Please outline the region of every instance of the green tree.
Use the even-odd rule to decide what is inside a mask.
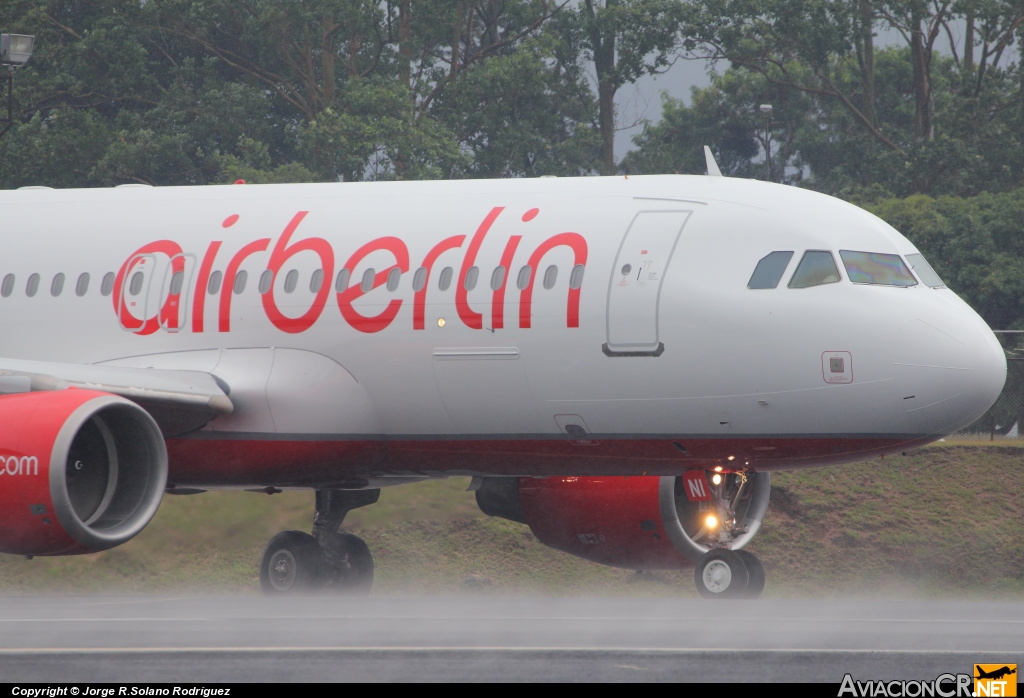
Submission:
[[[242,143],[258,139],[277,160],[286,161],[294,146],[294,122],[281,118],[266,90],[244,81],[234,80],[222,63],[197,51],[188,43],[168,40],[168,35],[151,31],[148,24],[154,5],[115,0],[86,4],[54,0],[44,3],[17,2],[3,7],[5,27],[37,35],[36,51],[27,68],[17,75],[19,124],[0,144],[4,157],[0,185],[7,187],[40,184],[63,187],[109,185],[127,182],[158,184],[187,184],[223,181],[223,163],[246,158]]]
[[[683,5],[676,0],[583,0],[574,6],[567,6],[556,16],[556,26],[559,33],[559,59],[563,65],[591,63],[597,85],[597,127],[601,138],[600,173],[606,175],[612,174],[617,170],[614,151],[615,115],[614,96],[623,85],[634,82],[642,75],[656,73],[668,67],[679,44],[678,37]]]
[[[461,79],[437,96],[431,113],[450,127],[469,156],[458,176],[495,177],[587,174],[596,169],[600,138],[590,119],[594,107],[591,93],[580,74],[550,60],[552,35],[545,35],[525,42],[516,51],[481,61],[465,71]]]
[[[985,193],[969,198],[946,196],[936,198],[920,195],[899,199],[886,199],[868,208],[906,235],[926,256],[947,285],[967,301],[993,327],[1001,329],[1024,329],[1024,239],[1021,235],[1021,223],[1024,219],[1024,188],[1004,193]]]
[[[811,169],[810,185],[830,192],[857,196],[859,190],[879,184],[893,193],[953,193],[969,195],[990,187],[1008,189],[1022,182],[1020,135],[1024,110],[1020,65],[1007,62],[1007,51],[1024,21],[1024,5],[1017,0],[968,0],[928,3],[921,0],[767,0],[755,4],[741,0],[716,0],[687,6],[687,48],[691,55],[730,61],[732,68],[757,74],[779,89],[803,93],[814,102],[805,119],[809,126],[798,139],[799,158]],[[877,50],[872,35],[882,27],[903,37],[905,46]],[[952,56],[940,55],[935,48],[941,35],[950,39]],[[959,23],[966,27],[964,40],[958,43],[953,25]]]
[[[807,95],[778,87],[754,72],[731,69],[722,74],[712,73],[709,87],[691,89],[691,107],[663,93],[662,118],[658,123],[645,123],[642,132],[633,139],[638,149],[628,153],[623,161],[624,168],[631,173],[675,173],[704,174],[706,167],[702,146],[709,144],[724,175],[794,182],[801,181],[804,165],[798,149],[812,101]],[[765,103],[773,104],[770,138],[758,106]],[[772,149],[772,173],[766,171],[766,151]]]

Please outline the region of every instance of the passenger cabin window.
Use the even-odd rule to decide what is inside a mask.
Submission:
[[[145,279],[144,274],[140,271],[132,275],[129,285],[129,292],[131,296],[137,296],[142,290]]]
[[[505,267],[499,266],[494,269],[491,277],[490,286],[492,291],[496,291],[500,289],[504,283],[506,271]]]
[[[804,253],[789,284],[789,288],[803,288],[839,282],[841,278],[831,252],[825,251],[812,250]]]
[[[393,267],[389,273],[387,279],[387,289],[392,292],[397,290],[400,283],[401,275],[401,271],[399,267]]]
[[[261,294],[269,293],[272,287],[274,279],[274,272],[268,269],[261,273],[258,285],[258,289]]]
[[[464,281],[464,289],[471,292],[476,286],[479,275],[479,268],[473,265],[467,272]]]
[[[244,291],[247,281],[247,271],[243,270],[239,270],[237,273],[233,283],[233,294],[238,295]]]
[[[343,268],[338,273],[336,279],[335,288],[336,292],[341,293],[347,290],[351,273],[349,269]]]
[[[109,272],[104,275],[101,284],[101,295],[105,297],[110,295],[112,292],[116,276],[113,272]]]
[[[427,279],[427,270],[425,267],[421,267],[416,270],[413,279],[413,289],[415,292],[419,292],[425,287]]]
[[[218,270],[213,272],[210,276],[207,289],[209,295],[215,295],[220,291],[222,279],[222,272]]]
[[[550,290],[556,285],[558,269],[556,265],[550,265],[545,272],[543,279],[543,285],[546,290]]]
[[[286,274],[284,286],[284,291],[289,294],[295,291],[298,283],[299,276],[299,272],[293,269]]]
[[[448,290],[452,281],[453,271],[452,267],[445,267],[441,272],[439,276],[438,286],[439,290],[444,291]]]
[[[360,283],[360,290],[364,293],[368,293],[371,289],[372,291],[376,273],[374,268],[369,268],[365,270]]]
[[[906,287],[917,285],[917,281],[910,272],[900,256],[896,254],[875,253],[844,250],[840,250],[840,256],[846,269],[850,281],[857,284],[867,284]]]
[[[921,281],[926,285],[933,288],[945,288],[945,285],[939,276],[921,254],[916,253],[906,255],[906,258],[913,270]]]
[[[78,278],[76,285],[76,295],[80,297],[85,296],[88,290],[90,280],[90,276],[87,272],[81,274]]]
[[[570,289],[578,289],[582,286],[585,269],[584,264],[576,264],[572,270],[570,277]]]
[[[0,294],[5,298],[9,297],[12,294],[15,283],[15,278],[14,274],[7,274],[4,278],[2,284],[0,287]]]
[[[28,279],[26,286],[26,295],[29,297],[34,297],[38,290],[40,277],[38,273],[32,273]]]
[[[180,295],[184,281],[184,271],[175,271],[172,275],[170,286],[170,294],[175,295]]]
[[[517,277],[517,288],[522,291],[526,289],[530,283],[532,274],[532,269],[528,265],[521,268]]]
[[[316,269],[311,276],[309,290],[313,293],[317,293],[322,288],[324,276],[324,269]]]
[[[759,260],[747,285],[749,289],[776,289],[793,256],[794,251],[774,251]]]
[[[62,273],[57,273],[54,277],[51,283],[51,296],[56,297],[62,293],[65,279],[65,275]]]

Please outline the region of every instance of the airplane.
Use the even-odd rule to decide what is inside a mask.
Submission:
[[[1016,668],[1012,669],[1007,665],[989,672],[984,671],[976,664],[976,669],[978,673],[974,678],[979,679],[991,679],[998,680],[1016,673]]]
[[[708,150],[709,174],[528,179],[171,187],[127,185],[104,189],[56,190],[36,187],[0,192],[5,248],[0,271],[0,552],[29,556],[83,554],[119,546],[146,527],[165,494],[197,494],[210,489],[260,490],[313,489],[316,494],[312,532],[284,531],[271,539],[259,564],[261,588],[271,596],[313,590],[367,593],[373,582],[373,556],[363,540],[341,528],[348,511],[376,502],[381,488],[434,478],[468,476],[482,512],[527,524],[542,544],[595,562],[630,569],[693,569],[697,590],[708,599],[754,598],[765,586],[764,566],[745,546],[757,535],[767,510],[772,471],[849,463],[907,451],[951,434],[980,417],[999,396],[1007,373],[1004,352],[986,323],[941,280],[910,241],[882,220],[846,202],[795,187],[721,176]]]

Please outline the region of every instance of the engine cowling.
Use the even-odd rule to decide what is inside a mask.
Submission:
[[[723,474],[723,482],[716,490],[717,500],[691,501],[685,492],[683,478],[674,476],[513,478],[484,478],[477,492],[477,501],[484,513],[528,524],[536,537],[547,546],[602,564],[631,569],[677,569],[692,566],[724,537],[728,547],[735,550],[744,547],[759,531],[771,496],[769,473],[740,474]],[[731,510],[736,521],[725,531],[708,529],[705,522],[708,512],[721,516],[723,508]]]
[[[120,545],[138,534],[153,517],[162,498],[167,476],[167,455],[161,431],[151,417],[138,405],[118,396],[90,390],[72,389],[59,391],[19,394],[0,397],[0,552],[27,555],[64,555],[100,551]]]

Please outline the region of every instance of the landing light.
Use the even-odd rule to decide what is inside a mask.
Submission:
[[[720,485],[722,481],[722,476],[717,473],[712,476],[712,483],[715,485]]]
[[[715,529],[718,525],[718,521],[716,516],[710,513],[705,520],[705,524],[708,529]]]
[[[723,468],[722,466],[715,466],[714,470],[717,474],[717,472],[722,472]]]

